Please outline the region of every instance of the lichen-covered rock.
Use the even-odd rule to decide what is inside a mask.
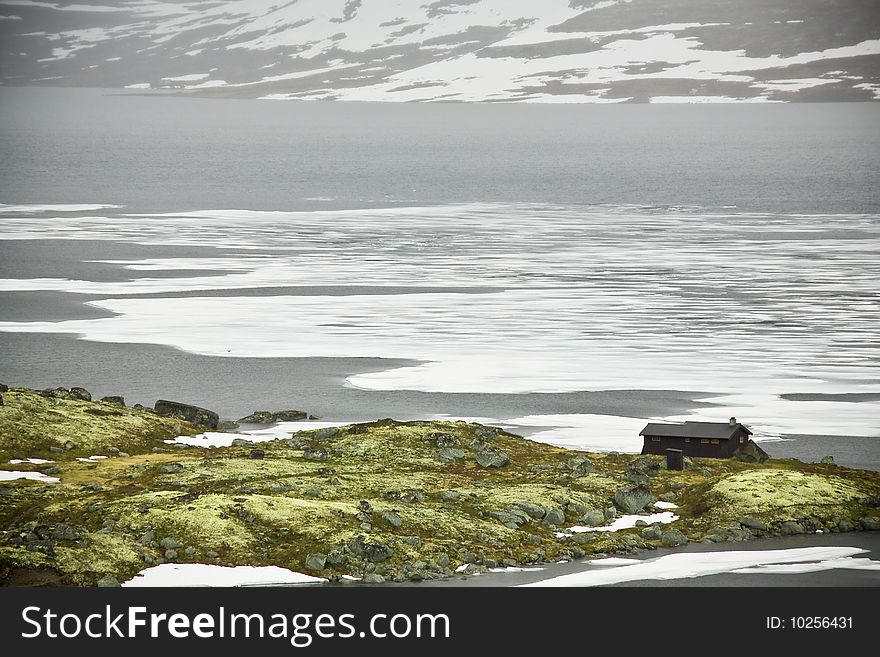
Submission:
[[[126,404],[123,396],[111,395],[102,397],[100,401],[110,404],[124,407]]]
[[[238,420],[238,423],[245,424],[273,424],[283,422],[289,422],[306,420],[308,417],[308,413],[297,410],[291,410],[271,411],[261,410],[253,413]]]
[[[219,416],[215,412],[193,405],[167,400],[157,400],[154,406],[154,410],[159,416],[177,418],[197,425],[201,425],[211,429],[216,429],[219,422]]]
[[[659,461],[646,457],[641,457],[632,460],[626,464],[625,469],[627,473],[635,473],[649,477],[653,477],[659,474],[661,468],[661,464]]]
[[[337,427],[326,427],[316,430],[312,436],[312,438],[317,441],[320,441],[329,439],[337,435],[341,430]]]
[[[662,532],[660,539],[661,544],[665,547],[674,547],[687,544],[689,539],[679,530],[672,529]]]
[[[569,539],[572,542],[579,545],[585,545],[597,541],[599,537],[596,532],[580,532],[572,535]]]
[[[482,467],[489,468],[500,468],[506,466],[510,461],[509,455],[501,450],[492,448],[485,448],[476,454],[475,459],[476,463]]]
[[[89,391],[84,388],[80,387],[72,387],[69,391],[69,398],[71,399],[83,401],[91,401],[92,397]]]
[[[384,510],[380,515],[380,517],[393,527],[397,528],[403,526],[403,520],[397,512],[393,510]]]
[[[91,395],[89,391],[81,387],[73,387],[69,389],[61,386],[56,388],[49,388],[41,390],[36,393],[44,397],[61,399],[85,401],[91,401]]]
[[[306,445],[303,450],[303,458],[308,460],[317,461],[325,461],[329,458],[329,453],[326,449],[313,447],[309,445]]]
[[[644,509],[648,504],[653,502],[654,498],[651,493],[650,489],[646,484],[640,483],[633,483],[619,489],[614,496],[614,502],[618,509],[627,514],[634,514]]]
[[[409,489],[397,490],[392,490],[386,491],[383,495],[384,498],[389,501],[400,501],[409,504],[414,504],[424,502],[426,498],[424,491],[420,489],[410,488]]]
[[[641,530],[640,534],[643,539],[648,540],[660,540],[663,532],[661,528],[657,526],[648,526]]]
[[[528,522],[528,516],[521,512],[517,513],[515,509],[510,512],[495,510],[497,511],[489,511],[487,515],[498,520],[500,522],[505,526],[511,529],[517,529],[524,523]]]
[[[312,553],[306,556],[304,564],[306,569],[318,572],[323,570],[326,566],[327,556],[321,553]]]
[[[517,501],[513,503],[513,506],[522,511],[532,518],[541,519],[547,514],[547,509],[540,505],[528,502]]]
[[[423,545],[422,539],[419,536],[412,535],[408,536],[402,536],[401,539],[403,542],[408,544],[417,549],[421,549]]]
[[[52,529],[52,539],[66,541],[75,541],[80,539],[84,532],[81,528],[76,527],[68,523],[60,523]]]
[[[603,511],[595,509],[590,509],[581,517],[580,522],[587,526],[598,526],[604,524],[606,519]]]
[[[373,563],[381,562],[390,558],[393,554],[393,549],[389,546],[379,542],[368,542],[361,536],[357,536],[346,544],[350,553],[357,557]]]
[[[327,555],[325,563],[333,567],[337,567],[344,566],[348,560],[348,556],[341,550],[331,550]]]
[[[562,525],[565,521],[565,515],[561,508],[551,508],[547,510],[543,520],[547,525]]]
[[[791,521],[787,521],[782,523],[779,528],[779,532],[783,535],[795,535],[802,534],[806,533],[806,530],[802,524],[795,522]]]
[[[484,425],[479,425],[474,429],[474,434],[476,438],[488,441],[496,437],[501,430],[496,427]]]
[[[457,438],[451,434],[443,432],[432,432],[423,437],[423,440],[428,441],[432,441],[436,443],[437,447],[441,448],[457,446],[459,442]]]
[[[880,522],[872,518],[865,516],[867,517],[862,517],[859,521],[861,528],[866,531],[876,531],[880,530]]]
[[[769,458],[769,454],[761,448],[752,440],[748,440],[746,444],[736,450],[733,454],[733,458],[740,461],[748,463],[765,463]]]
[[[739,518],[739,524],[751,530],[763,531],[767,531],[767,527],[766,523],[759,519],[747,516]]]
[[[558,466],[559,469],[567,472],[572,479],[577,479],[585,476],[595,471],[595,468],[591,460],[587,456],[580,455],[566,460]]]
[[[437,457],[439,461],[448,463],[465,458],[466,454],[464,450],[453,447],[442,447],[438,450]]]

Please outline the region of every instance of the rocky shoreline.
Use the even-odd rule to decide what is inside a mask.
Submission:
[[[667,471],[661,457],[574,452],[527,440],[493,427],[463,422],[399,422],[391,420],[301,431],[259,443],[244,433],[225,448],[175,443],[174,438],[242,425],[316,419],[304,411],[258,411],[233,423],[206,409],[160,399],[153,409],[126,406],[121,395],[94,401],[83,388],[37,390],[0,387],[0,400],[0,529],[0,585],[114,585],[158,564],[274,565],[336,581],[354,577],[366,583],[418,581],[466,576],[490,570],[605,554],[629,554],[692,542],[721,543],[773,536],[880,530],[880,477],[878,473],[790,459],[689,459],[685,471]]]

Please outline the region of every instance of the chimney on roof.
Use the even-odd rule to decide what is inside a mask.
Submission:
[[[729,425],[732,427],[736,426],[738,423],[737,424],[737,419],[734,417],[730,417],[729,421]]]

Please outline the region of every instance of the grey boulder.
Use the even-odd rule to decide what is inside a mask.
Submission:
[[[195,424],[205,426],[211,429],[216,429],[219,422],[219,417],[217,413],[197,406],[168,400],[157,400],[154,406],[154,411],[159,415],[163,417],[170,417],[183,420]]]
[[[649,487],[643,483],[633,483],[619,489],[614,496],[614,502],[618,509],[629,514],[634,514],[642,510],[646,506],[654,501]]]
[[[486,468],[498,468],[506,466],[509,462],[509,455],[501,450],[490,448],[484,448],[482,451],[478,452],[475,458],[477,464]]]

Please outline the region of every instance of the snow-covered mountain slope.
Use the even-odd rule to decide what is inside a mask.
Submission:
[[[880,2],[876,0],[125,0],[0,0],[0,83],[7,85],[44,85],[179,89],[203,95],[292,99],[416,101],[644,102],[866,100],[880,98]]]

